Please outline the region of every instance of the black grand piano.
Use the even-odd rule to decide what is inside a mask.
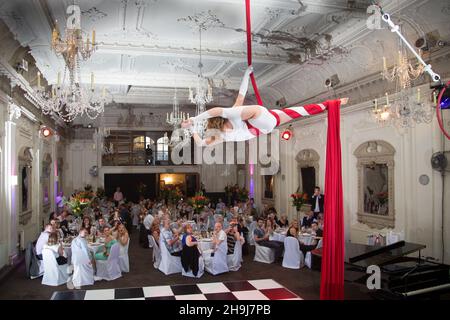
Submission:
[[[450,293],[450,266],[430,261],[421,257],[420,251],[427,246],[401,241],[399,242],[385,246],[372,246],[349,243],[346,244],[346,281],[357,283],[366,286],[366,280],[370,275],[365,272],[370,265],[376,265],[380,267],[381,273],[381,290],[369,290],[369,294],[376,299],[438,299],[444,294]],[[407,257],[415,252],[418,257]]]

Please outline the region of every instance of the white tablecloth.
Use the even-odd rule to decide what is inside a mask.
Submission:
[[[306,245],[312,245],[314,241],[315,237],[315,236],[308,234],[301,234],[298,236],[298,240],[302,243]]]
[[[209,240],[199,240],[198,243],[198,247],[202,252],[204,251],[213,249],[213,243],[210,238]]]
[[[282,242],[284,242],[285,237],[286,239],[286,235],[287,234],[283,233],[274,232],[269,238],[269,240],[277,241]]]

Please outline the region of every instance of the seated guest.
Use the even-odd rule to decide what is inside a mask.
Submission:
[[[300,229],[299,226],[298,221],[297,219],[293,219],[289,225],[289,228],[293,227],[294,228],[295,228],[297,233],[298,233]]]
[[[63,239],[65,235],[64,234],[63,230],[61,229],[59,220],[56,220],[55,223],[54,229],[57,234],[59,239]]]
[[[199,269],[199,259],[201,255],[198,249],[198,243],[196,238],[192,234],[192,226],[188,223],[184,228],[184,234],[182,238],[182,244],[181,261],[183,269],[188,273],[191,269],[193,276],[197,276]]]
[[[317,222],[313,222],[311,226],[313,232],[316,232],[316,236],[314,239],[312,244],[311,245],[307,245],[300,241],[300,249],[303,253],[305,256],[307,252],[310,251],[314,250],[317,246],[319,241],[322,237],[323,235],[322,231],[318,228],[318,226]]]
[[[293,226],[290,226],[287,231],[286,236],[287,237],[292,237],[297,238],[298,234],[298,229]]]
[[[216,222],[214,228],[213,236],[212,240],[214,247],[213,252],[217,251],[218,248],[221,243],[227,239],[227,236],[224,230],[223,231],[223,226],[220,222]],[[214,254],[210,255],[213,256],[213,255]]]
[[[63,231],[64,235],[65,236],[66,236],[71,233],[69,229],[69,225],[68,218],[69,214],[67,210],[64,209],[60,215],[58,217],[60,224],[61,230]]]
[[[123,224],[120,224],[118,227],[117,241],[120,243],[121,247],[121,249],[127,245],[129,241],[129,235],[127,231],[127,230]]]
[[[265,231],[270,235],[268,236],[272,236],[274,231],[276,227],[274,220],[268,219],[267,219],[265,223]]]
[[[247,227],[245,221],[243,217],[239,217],[238,220],[238,224],[237,229],[238,227],[238,232],[243,235],[244,241],[244,243],[242,249],[242,254],[245,255],[247,254],[249,250],[248,243],[249,243],[248,238],[249,229]]]
[[[171,223],[170,226],[170,228],[174,234],[181,234],[183,231],[183,221],[181,217],[179,217],[176,221]]]
[[[94,217],[95,221],[98,221],[102,216],[102,214],[99,208],[97,207],[95,208],[94,209]]]
[[[199,232],[207,232],[207,225],[204,220],[204,219],[200,217],[198,222],[197,224],[197,228]]]
[[[275,258],[279,260],[282,256],[284,248],[284,243],[279,241],[275,241],[269,240],[269,235],[270,237],[269,231],[265,229],[264,225],[265,223],[263,219],[259,218],[257,222],[257,226],[254,230],[254,239],[255,241],[258,245],[267,247],[275,249]]]
[[[86,228],[89,232],[89,234],[93,234],[93,232],[95,228],[95,227],[92,225],[91,220],[88,216],[84,216],[82,224],[82,227]]]
[[[103,252],[102,251],[95,253],[95,260],[107,260],[110,252],[111,248],[117,241],[113,236],[110,228],[106,227],[105,226],[104,231],[105,239]]]
[[[227,254],[230,255],[234,253],[234,251],[235,245],[237,241],[244,242],[244,238],[238,230],[238,225],[237,221],[234,220],[230,222],[230,227],[226,230],[227,238],[228,251]]]
[[[79,287],[83,285],[92,285],[94,282],[94,270],[93,268],[94,260],[91,259],[91,256],[86,239],[86,237],[88,234],[88,230],[82,227],[81,226],[78,236],[73,240],[71,244],[72,258],[72,263],[74,267],[74,272],[72,280],[74,286]]]
[[[220,199],[219,197],[218,202],[216,206],[216,210],[221,210],[223,211],[226,206],[224,202],[223,202],[221,198]]]
[[[303,218],[301,226],[302,226],[302,229],[308,229],[310,228],[312,223],[314,220],[314,215],[313,211],[308,211],[310,212],[307,212],[305,217]]]
[[[311,226],[312,232],[312,234],[316,236],[316,238],[322,238],[323,236],[323,230],[319,227],[319,223],[317,222],[313,222]]]
[[[180,256],[181,254],[182,247],[180,239],[178,234],[173,234],[173,233],[170,229],[170,220],[166,218],[163,222],[163,229],[161,233],[161,238],[170,254],[174,256]]]
[[[41,233],[36,243],[36,247],[35,248],[36,252],[36,256],[38,260],[42,260],[42,250],[44,246],[44,245],[48,243],[49,235],[54,231],[52,226],[51,224],[47,224],[45,227],[44,231],[42,232]]]
[[[102,217],[98,219],[97,224],[97,235],[99,236],[103,236],[104,230],[104,228],[110,228],[110,225],[106,222],[104,218],[102,218]]]
[[[159,246],[160,236],[161,230],[159,222],[159,218],[155,218],[155,219],[152,224],[150,228],[150,233],[153,237],[157,245]]]
[[[64,255],[64,250],[62,246],[59,242],[59,238],[57,232],[53,232],[49,234],[47,244],[45,244],[43,248],[50,249],[54,254],[58,265],[63,265],[67,263],[67,259]]]
[[[285,228],[289,226],[289,223],[286,215],[283,214],[278,222],[279,227],[281,228]]]

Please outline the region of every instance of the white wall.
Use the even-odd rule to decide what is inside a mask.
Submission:
[[[365,102],[366,108],[358,111],[364,105],[350,107],[341,114],[341,131],[345,227],[345,237],[348,242],[367,243],[367,235],[374,233],[384,233],[388,230],[373,229],[357,221],[357,160],[353,153],[362,143],[372,140],[383,140],[391,144],[396,150],[394,161],[395,215],[395,231],[405,232],[406,241],[424,244],[428,247],[422,253],[440,260],[442,245],[441,235],[442,219],[441,215],[442,209],[442,179],[440,173],[431,169],[430,160],[433,153],[442,150],[442,137],[435,118],[431,124],[418,124],[414,128],[400,132],[393,126],[381,127],[371,119],[369,113],[370,105]],[[320,156],[318,185],[324,188],[327,131],[326,114],[302,121],[298,121],[293,124],[295,138],[288,142],[280,141],[281,172],[276,175],[275,192],[275,202],[277,210],[282,213],[288,212],[291,219],[296,214],[289,198],[290,193],[294,192],[299,184],[299,174],[295,159],[298,152],[304,149],[314,149]],[[446,179],[445,227],[445,243],[450,243],[450,196],[449,175]],[[430,183],[424,186],[419,183],[418,178],[423,174],[430,176]],[[450,245],[448,245],[445,252],[446,262],[450,262]],[[425,85],[422,89],[422,97],[427,97],[430,91]],[[257,198],[261,197],[262,187],[257,188],[259,194]],[[257,175],[256,179],[260,183],[261,177]],[[347,111],[351,109],[356,110],[352,112]]]

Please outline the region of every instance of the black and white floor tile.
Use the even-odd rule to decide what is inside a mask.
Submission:
[[[134,288],[99,289],[97,290],[78,290],[58,292],[54,292],[51,300],[302,300],[301,298],[272,279],[261,279],[257,280],[205,283],[176,285],[154,286]]]

